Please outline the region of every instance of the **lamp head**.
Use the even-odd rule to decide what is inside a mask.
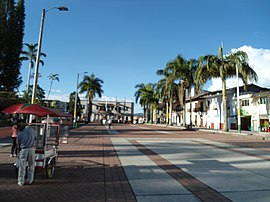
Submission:
[[[59,10],[62,11],[66,11],[70,10],[66,7],[64,6],[60,6],[56,8]]]

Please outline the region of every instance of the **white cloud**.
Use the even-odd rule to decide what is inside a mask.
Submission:
[[[49,99],[52,100],[58,100],[66,102],[69,102],[69,94],[50,94]]]
[[[239,50],[243,51],[247,53],[249,58],[249,63],[253,68],[257,74],[258,76],[258,82],[254,84],[256,84],[262,87],[265,87],[270,88],[270,78],[268,74],[270,63],[270,50],[268,49],[260,49],[245,45],[237,49],[233,49],[230,51],[235,51]],[[220,79],[212,79],[212,84],[207,90],[211,91],[220,90],[222,89],[222,84]],[[231,78],[233,79],[227,79],[227,88],[235,87],[237,84],[236,78]],[[240,79],[239,82],[239,86],[243,85],[242,81]]]
[[[55,89],[51,89],[51,92],[59,93],[63,93],[61,92],[63,91]]]

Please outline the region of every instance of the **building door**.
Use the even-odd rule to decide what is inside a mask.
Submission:
[[[250,130],[251,124],[251,116],[243,116],[245,117],[241,117],[241,130]]]

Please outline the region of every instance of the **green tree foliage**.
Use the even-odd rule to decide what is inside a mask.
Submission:
[[[75,91],[71,93],[69,97],[69,114],[74,114],[74,110],[75,100],[76,93]],[[81,101],[78,95],[77,100],[76,115],[77,117],[81,117],[82,113],[82,108]]]
[[[157,88],[156,84],[149,83],[145,84],[141,83],[142,84],[138,84],[134,87],[138,90],[134,93],[136,104],[139,100],[140,105],[143,107],[144,111],[144,115],[147,122],[149,121],[153,124],[154,112],[157,108],[159,99],[159,91],[157,94]]]
[[[22,55],[20,59],[22,61],[29,60],[29,64],[28,75],[27,84],[26,89],[27,87],[27,93],[29,90],[30,80],[31,76],[31,72],[34,66],[35,60],[36,60],[37,48],[38,44],[36,43],[37,44],[26,43],[25,45],[27,48],[27,50],[22,51]],[[43,65],[44,65],[44,61],[42,60],[40,60],[40,64]],[[41,56],[46,57],[46,54],[42,53],[41,52]]]
[[[224,55],[222,46],[220,45],[218,55],[207,55],[200,58],[199,66],[196,72],[195,81],[202,87],[209,79],[216,78],[221,78],[222,84],[222,97],[223,107],[224,131],[228,131],[228,112],[227,107],[228,103],[227,98],[227,94],[226,79],[231,78],[236,76],[236,66],[239,70],[239,76],[243,81],[246,86],[249,81],[257,81],[258,78],[256,73],[253,69],[248,63],[248,56],[245,52],[241,51],[234,52]]]
[[[0,91],[0,111],[1,111],[6,108],[18,102],[19,102],[18,99],[18,98],[15,92],[11,91]]]
[[[32,94],[33,85],[30,85],[29,87],[29,91],[27,94],[27,90],[23,91],[23,98],[24,102],[30,103],[31,102]],[[45,99],[45,93],[44,89],[42,89],[38,84],[37,89],[37,99],[38,101],[36,102],[40,102],[43,99]]]
[[[21,64],[20,55],[22,51],[23,45],[24,27],[25,13],[24,0],[20,0],[15,4],[15,0],[0,0],[0,90],[7,91],[13,91],[19,87],[22,82],[22,79],[20,75],[20,70]]]
[[[103,92],[102,87],[103,82],[101,79],[97,78],[96,78],[94,74],[89,75],[91,76],[85,75],[83,81],[79,84],[80,92],[81,93],[87,92],[86,93],[86,97],[87,97],[89,102],[88,117],[88,122],[90,122],[90,118],[92,113],[92,102],[93,98],[97,95],[100,97],[101,97]]]

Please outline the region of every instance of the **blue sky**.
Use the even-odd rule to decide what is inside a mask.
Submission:
[[[47,77],[51,73],[59,74],[60,82],[54,81],[50,99],[68,100],[69,94],[76,90],[76,83],[77,73],[88,72],[103,80],[104,97],[123,99],[134,101],[135,85],[142,83],[155,83],[161,78],[156,75],[156,70],[164,68],[167,62],[173,59],[179,54],[183,55],[186,59],[195,58],[208,54],[217,54],[218,47],[223,41],[225,54],[233,49],[249,50],[249,55],[254,55],[253,65],[259,66],[263,73],[270,60],[270,29],[269,25],[270,11],[270,0],[129,0],[45,0],[41,1],[33,0],[25,0],[26,18],[24,43],[37,43],[41,18],[41,10],[59,6],[65,6],[69,8],[69,12],[61,12],[57,10],[52,10],[46,13],[42,46],[42,52],[46,53],[47,57],[43,58],[45,65],[40,67],[40,72],[42,76],[37,83],[45,90],[47,95],[50,82]],[[25,89],[28,67],[28,62],[23,62],[21,72],[24,83],[20,86],[21,91]],[[260,85],[269,85],[266,77]],[[134,112],[141,112],[140,108],[137,104]],[[205,88],[210,88],[213,83],[209,82]]]

